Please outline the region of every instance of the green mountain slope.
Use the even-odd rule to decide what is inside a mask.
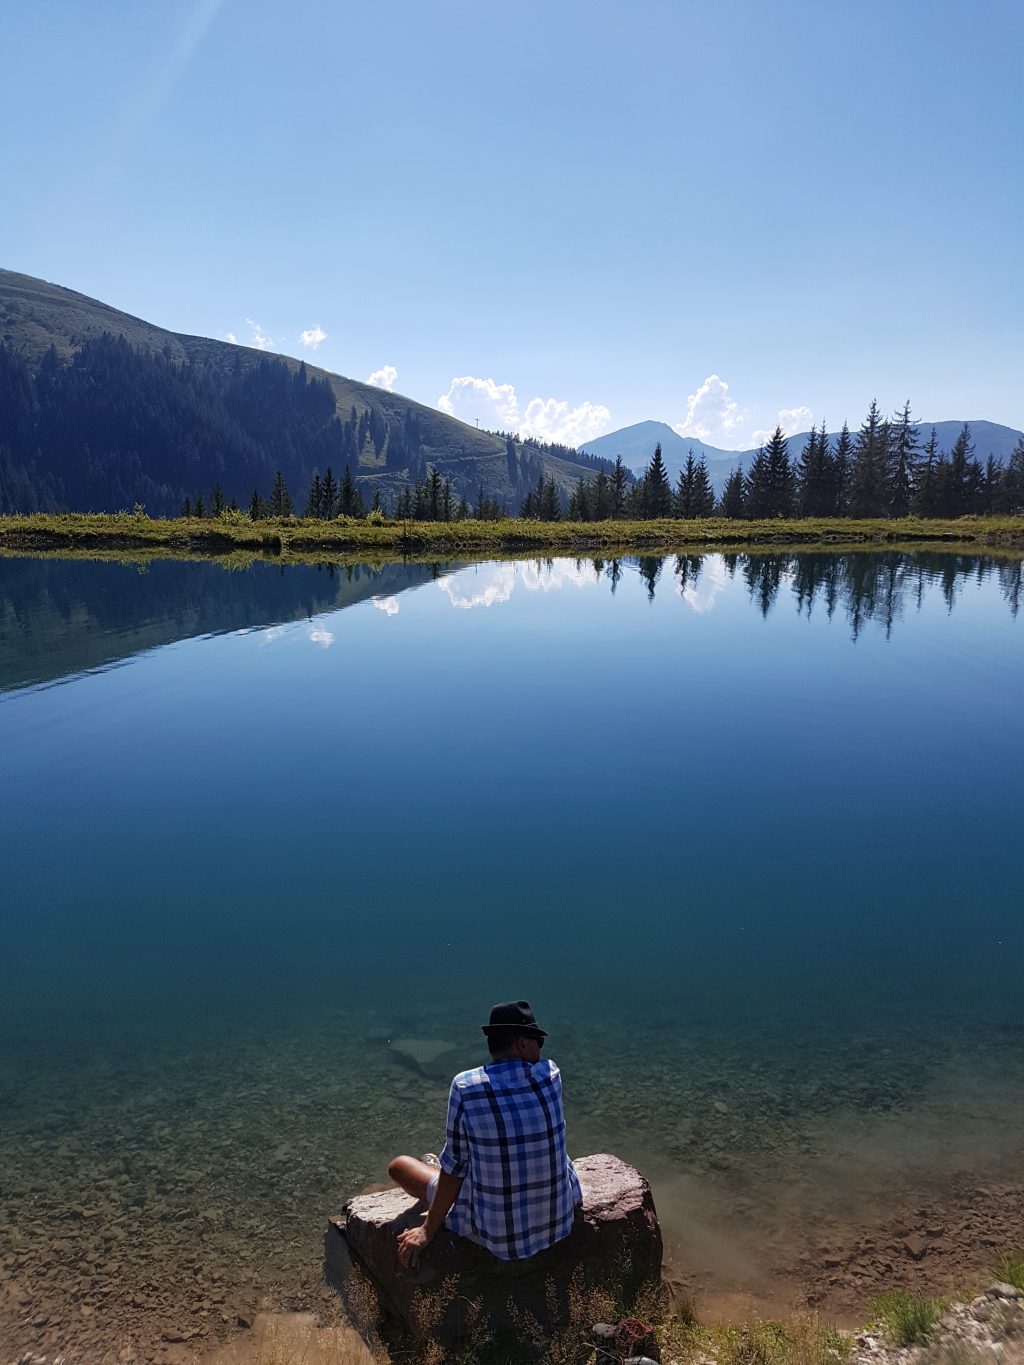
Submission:
[[[208,496],[214,483],[244,506],[255,488],[265,498],[279,468],[300,512],[311,478],[331,465],[337,478],[348,463],[368,504],[379,487],[386,503],[435,465],[472,504],[479,488],[512,511],[543,473],[567,493],[581,474],[593,474],[596,461],[571,451],[515,441],[479,430],[413,400],[325,371],[299,360],[207,338],[174,333],[69,289],[0,269],[0,510],[111,510],[140,501],[155,515],[177,513],[185,497]],[[132,352],[111,345],[111,338],[122,338]]]

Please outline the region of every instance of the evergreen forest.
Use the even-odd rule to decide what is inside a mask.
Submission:
[[[658,445],[643,476],[627,488],[619,460],[610,476],[602,471],[592,478],[580,478],[567,503],[568,518],[579,520],[725,517],[730,519],[817,518],[901,518],[912,514],[927,518],[953,518],[969,515],[1014,515],[1024,513],[1024,436],[1019,439],[1005,467],[990,456],[983,462],[976,455],[969,425],[964,424],[950,452],[939,451],[935,428],[923,444],[907,403],[892,420],[883,418],[875,401],[856,435],[844,424],[838,435],[831,438],[824,424],[812,431],[800,456],[794,460],[779,426],[746,468],[736,467],[728,477],[720,497],[715,497],[705,459],[696,460],[691,452],[673,487]],[[550,499],[544,503],[537,488],[523,505],[523,515],[549,519],[557,514]]]
[[[673,485],[658,445],[644,473],[636,478],[619,457],[614,461],[503,432],[487,434],[504,460],[444,459],[426,442],[419,410],[354,405],[342,414],[328,379],[277,358],[225,347],[231,358],[180,357],[167,347],[135,346],[110,333],[87,340],[67,358],[51,346],[35,367],[9,344],[0,344],[0,513],[143,510],[153,516],[221,517],[393,518],[423,521],[492,520],[514,515],[543,522],[723,518],[738,519],[1008,515],[1024,513],[1024,436],[1005,464],[978,456],[967,424],[948,452],[940,451],[934,429],[924,441],[907,404],[889,419],[874,401],[858,431],[814,429],[796,459],[779,427],[745,467],[736,466],[717,497],[704,459],[690,455]]]
[[[542,475],[557,480],[563,500],[573,477],[612,470],[612,462],[563,447],[501,434],[467,432],[464,424],[359,385],[368,400],[342,410],[327,375],[221,342],[183,357],[170,340],[161,347],[132,345],[124,336],[106,333],[86,339],[68,356],[51,345],[34,364],[11,343],[0,344],[0,513],[111,512],[143,507],[149,515],[216,517],[231,509],[254,516],[363,516],[371,512],[439,519],[471,514],[492,517],[511,514]]]

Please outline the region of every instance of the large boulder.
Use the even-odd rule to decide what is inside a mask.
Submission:
[[[649,1183],[636,1169],[611,1154],[576,1159],[584,1199],[570,1236],[528,1260],[502,1261],[474,1243],[443,1229],[412,1270],[403,1269],[397,1258],[397,1233],[421,1222],[426,1207],[397,1188],[352,1198],[328,1225],[325,1242],[325,1267],[328,1280],[345,1294],[354,1262],[369,1276],[384,1311],[415,1336],[431,1335],[450,1345],[478,1332],[491,1338],[520,1337],[535,1320],[545,1334],[566,1325],[592,1287],[609,1289],[620,1306],[628,1306],[641,1290],[659,1285],[662,1260],[662,1238]]]

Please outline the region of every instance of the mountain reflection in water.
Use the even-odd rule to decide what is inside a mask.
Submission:
[[[869,623],[879,624],[888,636],[907,611],[921,608],[926,592],[938,591],[951,610],[967,582],[994,578],[1013,618],[1018,615],[1024,583],[1024,561],[1018,558],[937,552],[742,552],[606,558],[540,559],[484,563],[476,580],[465,583],[456,563],[335,564],[255,563],[241,570],[210,562],[159,560],[143,565],[68,559],[13,558],[0,561],[0,691],[53,682],[120,663],[146,650],[197,636],[280,626],[370,601],[387,616],[399,615],[401,593],[434,581],[459,611],[502,606],[516,590],[547,592],[605,584],[614,595],[622,582],[637,578],[650,601],[659,593],[674,592],[699,616],[711,611],[726,584],[738,578],[762,617],[789,601],[803,615],[818,611],[845,619],[855,640]],[[313,643],[327,643],[314,627]]]

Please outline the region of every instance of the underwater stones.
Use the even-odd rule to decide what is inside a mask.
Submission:
[[[527,1261],[501,1261],[474,1243],[442,1230],[412,1271],[401,1268],[397,1258],[396,1233],[421,1221],[424,1206],[397,1189],[351,1198],[340,1215],[329,1220],[325,1241],[325,1270],[328,1281],[345,1295],[353,1258],[368,1274],[386,1310],[409,1332],[416,1334],[418,1324],[436,1308],[441,1320],[435,1331],[442,1340],[454,1341],[466,1327],[467,1304],[478,1305],[488,1331],[498,1336],[513,1330],[527,1312],[544,1325],[554,1327],[567,1310],[567,1296],[572,1276],[582,1274],[587,1282],[623,1288],[623,1266],[633,1291],[659,1283],[662,1263],[662,1237],[649,1184],[636,1169],[611,1154],[580,1158],[575,1162],[583,1192],[583,1203],[571,1235]],[[429,1304],[432,1291],[438,1291],[436,1305]]]
[[[464,1054],[452,1043],[437,1039],[400,1038],[391,1040],[389,1050],[405,1065],[432,1079],[448,1079],[463,1067]]]

